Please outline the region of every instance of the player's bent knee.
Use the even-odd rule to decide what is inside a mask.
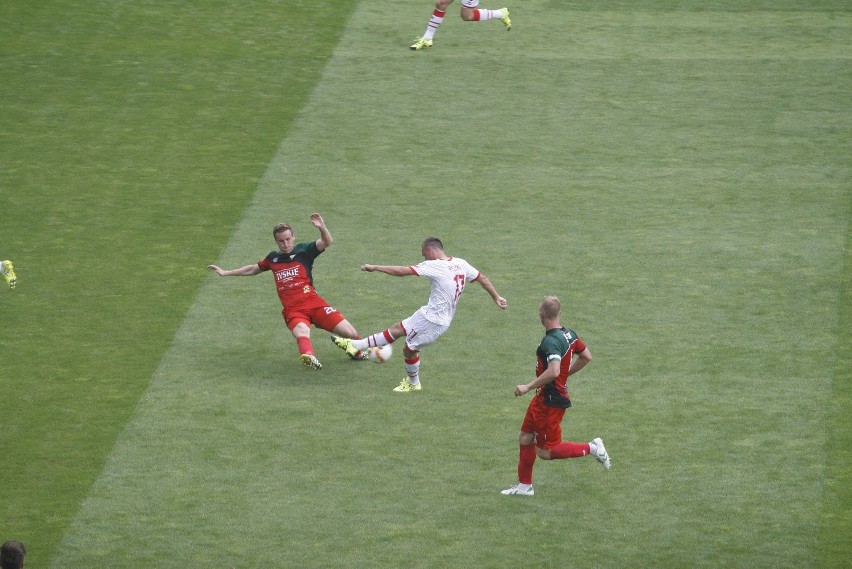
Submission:
[[[536,450],[537,456],[543,460],[551,460],[551,455],[550,450],[537,447]]]
[[[310,337],[310,327],[302,322],[299,322],[292,326],[291,331],[294,337]]]
[[[418,357],[420,352],[419,351],[411,350],[406,344],[403,348],[403,354],[406,359],[410,359]]]
[[[471,7],[462,6],[460,12],[460,16],[462,20],[467,21],[474,21],[476,18],[476,9]]]

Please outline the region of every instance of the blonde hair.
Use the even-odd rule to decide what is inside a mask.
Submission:
[[[554,295],[548,295],[543,298],[540,306],[544,317],[550,320],[554,320],[558,318],[561,312],[561,304],[559,299]]]

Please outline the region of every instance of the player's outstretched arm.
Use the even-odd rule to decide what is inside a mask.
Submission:
[[[387,266],[379,265],[365,264],[361,266],[361,270],[367,272],[380,272],[388,274],[392,276],[409,276],[414,274],[409,266]]]
[[[499,295],[495,288],[488,278],[483,274],[481,272],[477,280],[480,284],[489,294],[495,303],[502,309],[506,309],[508,305],[506,299]]]
[[[216,265],[212,264],[207,266],[207,268],[215,272],[220,276],[252,276],[260,273],[261,271],[260,267],[256,264],[248,265],[238,268],[239,269],[226,270]]]

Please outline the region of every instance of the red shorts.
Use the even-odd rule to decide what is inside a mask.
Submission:
[[[317,295],[306,302],[301,302],[297,305],[291,308],[285,308],[281,311],[286,324],[291,331],[298,323],[303,323],[310,327],[312,325],[330,332],[331,332],[346,318],[334,308],[328,305],[326,301]]]
[[[536,446],[545,449],[551,449],[562,442],[562,433],[561,424],[566,408],[552,407],[545,405],[543,397],[534,396],[529,405],[521,428],[521,432],[532,433],[536,434]]]

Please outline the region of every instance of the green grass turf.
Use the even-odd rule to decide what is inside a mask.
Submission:
[[[22,466],[2,475],[21,487],[0,528],[35,541],[34,566],[173,567],[362,567],[841,566],[848,557],[849,200],[849,10],[843,4],[721,3],[714,12],[697,3],[597,3],[529,2],[512,8],[516,29],[462,23],[452,11],[430,51],[414,54],[403,48],[424,26],[430,7],[411,1],[397,6],[361,1],[304,108],[277,109],[279,129],[245,105],[247,87],[234,87],[223,125],[252,119],[267,135],[248,151],[241,140],[208,162],[209,178],[190,156],[175,161],[172,154],[197,149],[150,122],[164,106],[182,118],[206,103],[187,96],[177,109],[168,91],[107,147],[119,147],[145,125],[175,148],[151,159],[151,177],[166,163],[182,183],[161,189],[161,208],[188,199],[185,212],[159,224],[136,220],[137,241],[126,225],[147,208],[141,194],[136,153],[127,153],[124,174],[137,193],[117,192],[96,164],[83,176],[66,154],[39,174],[56,176],[55,216],[40,213],[31,171],[3,185],[3,198],[16,195],[42,225],[19,248],[48,232],[61,263],[30,278],[55,284],[20,295],[2,295],[20,334],[2,336],[4,354],[22,352],[18,384],[3,382],[3,444]],[[318,260],[318,286],[366,334],[410,313],[426,298],[425,282],[358,273],[359,262],[416,262],[421,239],[433,233],[491,277],[512,306],[505,314],[475,285],[465,294],[453,329],[423,357],[424,394],[402,399],[388,392],[402,375],[398,357],[384,366],[349,362],[319,333],[315,344],[326,369],[315,374],[299,367],[267,278],[217,279],[202,272],[232,234],[219,260],[229,267],[256,260],[271,248],[270,226],[285,217],[305,239],[315,236],[306,216],[322,210],[339,242]],[[535,499],[505,499],[498,492],[515,478],[516,433],[527,401],[511,397],[512,385],[528,378],[539,330],[536,302],[549,291],[564,298],[566,319],[589,343],[596,360],[571,382],[575,405],[564,424],[571,439],[604,435],[615,463],[607,474],[591,459],[537,464]],[[132,254],[125,277],[91,287],[65,273],[84,248],[55,232],[78,205],[78,233],[95,226],[101,249],[84,252],[106,272]],[[198,40],[185,69],[211,81],[221,80],[213,38]],[[233,83],[285,81],[235,64]],[[173,23],[187,14],[155,6],[142,21]],[[68,311],[49,337],[38,306]],[[163,297],[162,262],[174,263],[172,288],[184,301]],[[94,127],[78,96],[67,103],[84,132]],[[241,24],[252,37],[271,26],[267,12]],[[124,223],[81,207],[88,199],[125,216]],[[241,171],[243,192],[234,197],[231,185],[212,183]],[[259,48],[254,65],[290,69]],[[49,107],[21,96],[22,115]],[[82,197],[73,180],[101,183]],[[57,551],[41,552],[71,523]],[[150,62],[152,75],[169,66],[166,56]],[[26,396],[30,412],[8,418]],[[100,128],[123,124],[115,110]],[[3,243],[21,237],[4,226]]]
[[[15,537],[28,545],[27,567],[44,567],[139,399],[182,320],[204,275],[203,267],[227,239],[280,140],[317,79],[354,2],[292,2],[284,10],[278,2],[204,3],[27,2],[11,1],[0,4],[0,228],[0,256],[14,260],[20,283],[15,291],[0,294],[0,539]]]

